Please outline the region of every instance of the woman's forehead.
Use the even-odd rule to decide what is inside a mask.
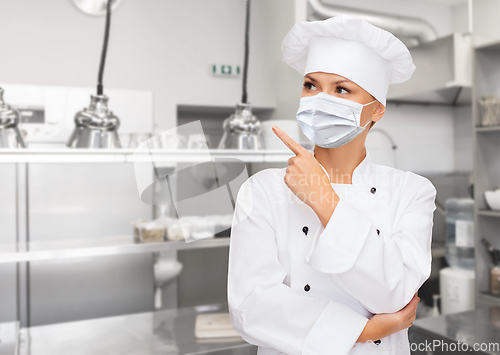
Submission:
[[[310,79],[313,81],[320,81],[326,83],[330,85],[336,85],[342,83],[346,84],[345,83],[354,85],[359,87],[359,85],[347,78],[338,74],[321,72],[314,72],[304,75],[304,79]]]
[[[345,77],[337,74],[332,73],[320,72],[313,72],[305,75],[304,74],[304,78],[309,77],[311,77],[320,80],[327,80],[336,81],[340,80],[352,82],[352,81]]]

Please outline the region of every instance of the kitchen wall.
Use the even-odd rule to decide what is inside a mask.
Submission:
[[[245,13],[245,1],[225,0],[208,1],[198,0],[168,1],[142,0],[125,0],[113,15],[104,81],[105,87],[154,91],[154,115],[157,129],[167,129],[176,125],[176,104],[222,106],[233,106],[241,99],[241,78],[215,78],[210,73],[212,64],[243,64]],[[104,17],[92,17],[81,13],[70,0],[3,0],[0,15],[0,23],[12,33],[2,42],[8,50],[3,52],[0,60],[1,82],[30,84],[93,87],[96,83],[104,26]],[[250,61],[248,77],[249,100],[254,106],[271,107],[277,106],[276,117],[292,117],[293,109],[285,105],[300,92],[300,75],[289,71],[281,62],[279,42],[293,23],[293,8],[288,0],[257,0],[252,2],[250,32]],[[298,87],[290,84],[298,82]]]
[[[439,37],[445,36],[453,32],[453,15],[450,6],[446,6],[445,2],[420,0],[419,1],[411,0],[358,0],[347,3],[341,0],[321,0],[326,4],[355,8],[362,10],[368,10],[379,13],[381,12],[389,14],[414,17],[423,19],[430,23],[436,30]]]
[[[498,14],[500,10],[500,3],[495,0],[473,0],[473,31],[476,38],[477,36],[477,41],[488,40],[500,40],[500,24],[498,20]],[[453,22],[454,27],[458,30],[466,30],[468,11],[467,1],[458,4],[452,8]]]
[[[390,135],[397,147],[396,152],[396,162],[395,167],[402,170],[410,170],[422,174],[444,173],[454,170],[454,112],[452,108],[446,106],[432,105],[388,104],[384,116],[373,128],[382,129]]]
[[[466,171],[471,172],[473,169],[473,135],[472,112],[471,106],[463,106],[455,108],[454,115],[454,150],[455,154],[454,161],[455,170],[461,172]]]

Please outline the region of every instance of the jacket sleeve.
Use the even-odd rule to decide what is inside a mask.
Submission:
[[[368,310],[373,313],[392,313],[398,311],[407,305],[420,287],[430,276],[432,259],[431,252],[433,217],[435,206],[436,188],[426,178],[424,183],[407,195],[398,207],[404,209],[396,222],[392,235],[378,234],[371,219],[341,198],[325,228],[321,227],[316,234],[305,261],[318,271],[330,274],[339,285],[359,301]]]
[[[306,354],[317,355],[328,354],[347,355],[352,349],[368,321],[366,317],[344,304],[328,300],[298,293],[283,283],[287,274],[279,259],[275,231],[268,199],[260,188],[251,183],[252,177],[242,185],[238,192],[231,234],[228,271],[228,304],[232,324],[235,330],[246,341],[257,346],[274,349],[290,355]]]

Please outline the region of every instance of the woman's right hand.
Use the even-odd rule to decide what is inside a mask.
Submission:
[[[385,313],[375,314],[367,323],[357,342],[365,343],[368,341],[374,341],[390,335],[396,332],[410,327],[413,323],[416,317],[416,311],[417,305],[420,299],[417,295],[418,291],[417,291],[411,301],[403,308],[399,311],[392,313]]]

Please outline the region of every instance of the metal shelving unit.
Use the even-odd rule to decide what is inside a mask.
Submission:
[[[4,149],[0,151],[0,164],[13,164],[26,169],[31,164],[55,164],[136,163],[150,163],[154,158],[155,166],[175,168],[177,164],[181,164],[185,162],[206,162],[212,159],[234,159],[248,163],[285,162],[293,153],[288,150],[262,150],[258,151],[224,150],[212,149],[207,151],[183,149],[175,150],[163,150],[153,149],[149,151],[133,149],[109,149],[105,150],[85,149],[31,149]],[[160,251],[224,247],[229,245],[229,237],[210,238],[194,241],[167,241],[159,243],[136,243],[130,235],[124,236],[89,236],[89,238],[76,240],[60,238],[46,241],[26,241],[27,237],[21,237],[15,242],[8,244],[0,242],[0,264],[84,257],[144,253]],[[19,174],[18,189],[23,189],[28,185],[24,180],[24,174]],[[28,220],[26,215],[22,220]]]
[[[209,248],[229,246],[229,237],[207,238],[188,242],[184,241],[169,241],[150,243],[135,243],[132,236],[114,236],[110,237],[76,240],[60,240],[11,244],[0,244],[0,264],[16,262],[25,262],[60,259],[115,255],[144,253],[160,251],[179,250]]]
[[[36,325],[42,311],[37,314],[32,309],[41,309],[33,300],[41,295],[36,283],[40,278],[41,268],[48,267],[69,273],[79,269],[78,263],[86,258],[95,262],[98,266],[89,272],[95,274],[101,269],[109,269],[120,275],[123,265],[138,266],[136,278],[144,274],[150,266],[149,261],[145,262],[154,252],[209,249],[216,252],[215,248],[229,248],[230,237],[213,237],[196,240],[185,240],[150,243],[139,243],[133,240],[131,222],[140,219],[151,220],[155,218],[154,206],[142,201],[136,189],[135,163],[143,164],[143,170],[149,169],[154,177],[153,160],[162,174],[170,174],[185,167],[207,162],[227,159],[251,164],[256,163],[284,164],[294,154],[286,148],[281,150],[242,151],[238,150],[198,150],[182,149],[174,150],[154,149],[150,150],[124,149],[101,150],[60,148],[56,149],[0,149],[0,167],[5,171],[3,197],[5,202],[0,212],[6,224],[0,243],[0,265],[6,270],[13,270],[9,275],[17,288],[14,293],[19,320],[22,326]],[[81,319],[80,311],[73,311],[70,319]],[[119,210],[121,204],[129,204],[125,213]],[[58,204],[69,210],[53,208]],[[87,233],[86,224],[93,226]],[[49,210],[42,216],[46,204]],[[113,184],[109,191],[103,188]],[[67,297],[75,297],[69,291]],[[50,228],[39,228],[45,224]],[[73,199],[72,187],[76,192]],[[108,314],[116,314],[114,309]]]
[[[500,186],[500,126],[481,126],[481,114],[477,99],[486,95],[500,95],[500,41],[494,41],[475,46],[473,60],[473,103],[474,151],[474,188],[475,210],[475,236],[476,308],[500,304],[500,297],[492,294],[490,290],[490,274],[491,260],[480,240],[484,238],[490,242],[493,247],[500,248],[500,211],[495,211],[488,208],[484,195],[485,191],[492,190]]]

